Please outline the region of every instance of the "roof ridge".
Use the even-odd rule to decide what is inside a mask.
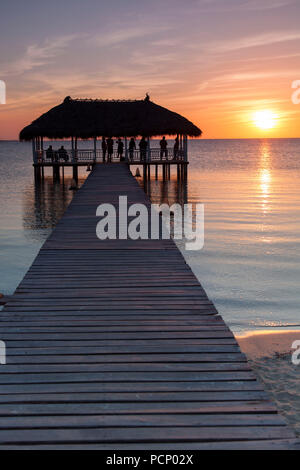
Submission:
[[[112,103],[113,102],[120,103],[124,103],[128,102],[132,103],[139,102],[143,102],[147,100],[143,99],[107,99],[95,98],[97,99],[89,98],[72,98],[68,96],[64,100],[64,102],[108,102]]]

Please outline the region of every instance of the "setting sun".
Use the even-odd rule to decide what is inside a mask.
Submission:
[[[262,110],[254,113],[253,117],[253,121],[256,126],[261,129],[270,129],[274,128],[277,124],[277,121],[278,117],[276,114],[269,110]]]

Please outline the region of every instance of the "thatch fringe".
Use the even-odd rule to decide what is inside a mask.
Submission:
[[[46,137],[52,139],[58,139],[76,137],[85,139],[100,136],[128,137],[133,136],[156,136],[165,134],[169,135],[184,134],[190,136],[199,136],[203,133],[198,127],[182,116],[150,101],[147,94],[145,100],[104,100],[74,99],[68,97],[59,105],[51,109],[34,121],[20,132],[20,140],[28,141],[35,137]]]

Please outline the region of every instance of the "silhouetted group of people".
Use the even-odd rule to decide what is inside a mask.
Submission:
[[[66,162],[70,159],[67,151],[63,145],[57,150],[52,149],[54,148],[50,144],[46,152],[46,158],[54,162],[58,162],[60,159]],[[110,137],[106,138],[102,137],[101,147],[102,149],[102,156],[103,162],[111,162],[114,152],[114,140]],[[138,144],[140,157],[140,161],[147,161],[148,140],[143,136]],[[160,141],[160,155],[161,159],[165,158],[168,159],[168,143],[164,135]],[[116,139],[117,149],[117,158],[121,161],[125,161],[124,152],[124,144],[121,138]],[[134,161],[134,153],[137,149],[136,140],[132,137],[130,138],[128,148],[129,160]],[[174,150],[173,157],[175,159],[177,158],[179,151],[179,138],[177,135],[173,149]]]
[[[102,140],[102,150],[103,162],[111,162],[114,151],[114,142],[111,137],[107,138],[103,137]],[[148,142],[144,136],[143,136],[138,144],[140,156],[140,161],[145,161],[147,157]],[[168,143],[164,135],[160,141],[160,155],[161,159],[165,158],[168,159]],[[128,148],[129,160],[132,161],[134,160],[134,152],[136,151],[137,147],[135,140],[133,137],[130,138]],[[116,140],[117,148],[117,157],[121,161],[125,159],[123,155],[124,149],[124,144],[120,137]],[[173,151],[174,149],[173,158],[176,159],[179,151],[179,137],[177,136],[174,144]]]
[[[61,160],[64,160],[66,163],[69,159],[69,157],[67,151],[64,147],[63,144],[58,150],[54,150],[51,144],[48,148],[46,151],[46,158],[50,160],[53,162]]]
[[[103,137],[102,138],[101,146],[102,150],[102,154],[103,162],[111,162],[114,151],[114,142],[112,138],[110,137],[107,138]],[[117,158],[119,158],[121,162],[125,159],[123,155],[124,151],[124,144],[120,137],[116,140],[117,146]]]
[[[102,154],[103,162],[111,162],[114,151],[114,140],[110,137],[108,138],[102,137],[101,148],[102,146]],[[142,137],[139,143],[140,155],[140,159],[145,161],[148,145],[145,137]],[[124,161],[125,159],[123,155],[124,151],[124,144],[120,137],[116,140],[117,148],[117,157],[120,161]],[[136,149],[136,143],[133,137],[129,141],[128,150],[129,158],[132,162],[134,158],[134,152]]]
[[[160,156],[162,160],[164,156],[168,161],[168,143],[164,135],[163,137],[160,141]],[[177,138],[176,136],[173,149],[173,159],[175,159],[178,157],[179,149],[179,137],[177,134]]]

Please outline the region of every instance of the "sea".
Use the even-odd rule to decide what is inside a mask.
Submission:
[[[163,182],[161,175],[155,180],[154,171],[148,192],[153,202],[179,202],[200,203],[204,205],[204,247],[198,251],[187,251],[183,242],[177,242],[186,260],[222,316],[235,334],[269,329],[281,331],[300,328],[300,139],[248,139],[219,140],[190,139],[188,146],[189,158],[188,181],[184,190],[178,184],[175,170],[171,175],[170,181]],[[73,197],[74,192],[70,190],[71,173],[66,169],[64,183],[53,183],[50,169],[46,171],[43,184],[35,186],[33,173],[31,144],[15,141],[0,141],[0,293],[12,294],[28,269],[43,243],[55,226]],[[89,173],[83,167],[80,171],[80,185]],[[91,148],[93,143],[81,141],[79,148]],[[49,142],[57,149],[62,142]],[[158,147],[158,141],[153,139],[151,146]],[[66,148],[70,147],[70,142],[64,142]],[[169,147],[174,143],[169,139]]]
[[[187,185],[178,184],[176,170],[172,172],[170,180],[164,182],[160,173],[157,180],[153,173],[147,191],[153,203],[199,203],[204,205],[204,247],[197,251],[186,251],[184,240],[176,241],[186,260],[222,316],[237,337],[266,330],[281,332],[292,330],[300,330],[300,139],[249,139],[219,140],[191,139],[188,144],[189,162]],[[33,173],[31,144],[14,141],[0,141],[0,293],[12,294],[27,271],[42,245],[66,209],[75,192],[69,189],[72,178],[71,171],[66,169],[63,183],[53,183],[50,169],[46,170],[43,184],[35,185]],[[290,351],[285,354],[258,358],[250,361],[255,372],[275,401],[281,414],[300,438],[300,409],[299,366],[292,364]],[[79,170],[79,185],[83,184],[88,174],[85,167]],[[56,149],[63,143],[68,149],[70,142],[48,142]],[[79,148],[92,148],[92,142],[79,142]],[[153,140],[150,146],[157,147],[159,141]],[[135,176],[137,168],[133,166],[132,171]]]

